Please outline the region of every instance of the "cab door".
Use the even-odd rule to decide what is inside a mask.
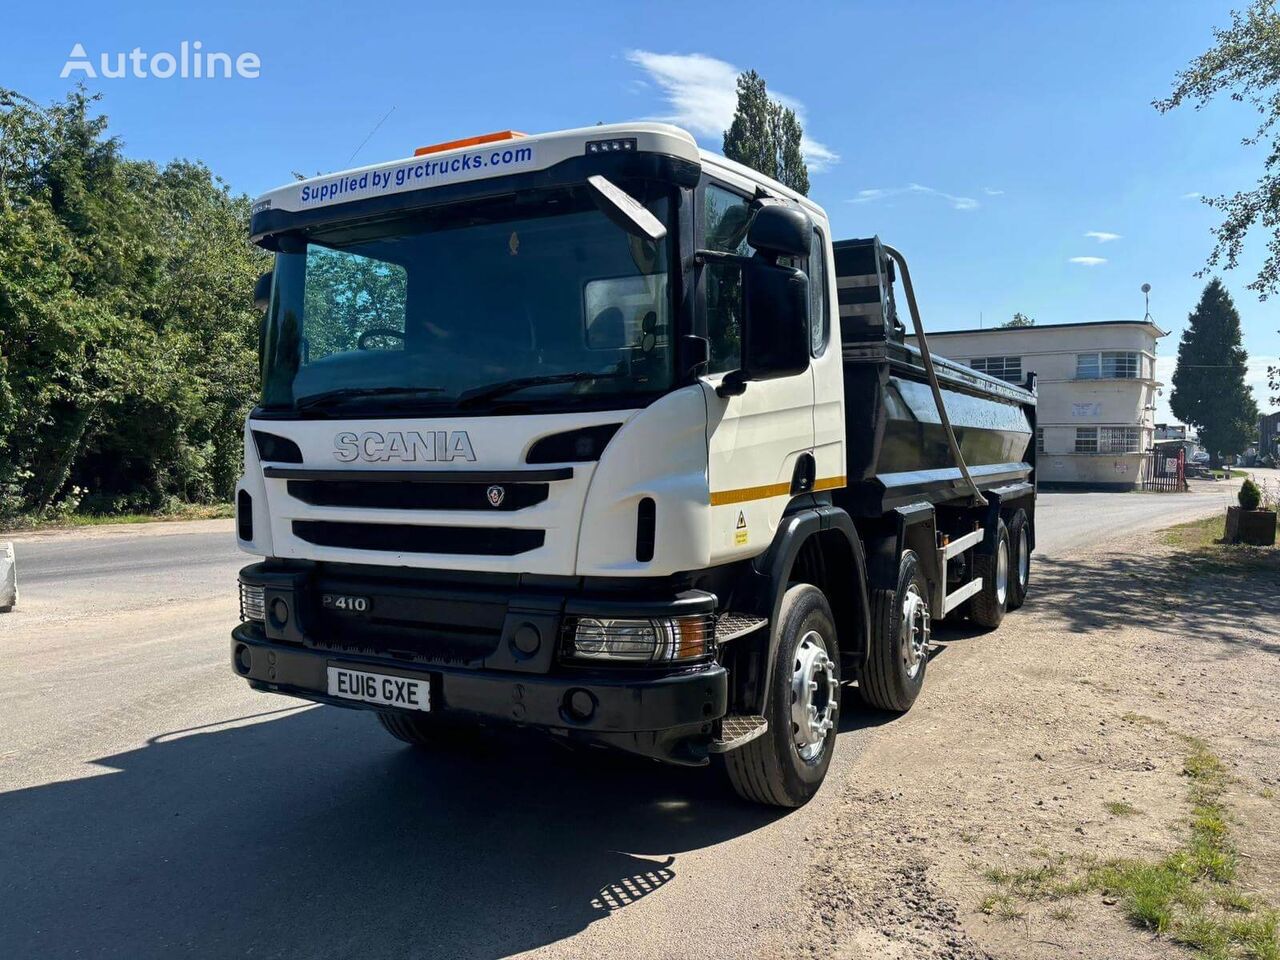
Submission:
[[[711,564],[757,555],[769,546],[792,492],[792,482],[802,458],[811,458],[801,469],[811,477],[814,440],[814,387],[812,366],[799,375],[749,383],[741,395],[722,397],[715,393],[725,373],[740,368],[741,324],[743,303],[740,267],[712,261],[701,267],[701,299],[710,356],[707,375],[702,378],[708,416],[707,426]],[[750,215],[750,199],[744,192],[711,180],[702,189],[700,246],[707,249],[746,255],[753,253],[744,236]]]

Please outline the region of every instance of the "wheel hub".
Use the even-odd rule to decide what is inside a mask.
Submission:
[[[822,637],[815,631],[809,631],[802,638],[795,655],[791,688],[792,692],[791,716],[794,741],[801,758],[808,762],[821,754],[827,737],[834,726],[839,704],[839,690],[836,666],[828,654]]]
[[[931,618],[927,602],[919,592],[915,583],[911,583],[908,587],[904,596],[900,624],[900,647],[908,677],[914,679],[923,667],[927,659],[931,628]]]

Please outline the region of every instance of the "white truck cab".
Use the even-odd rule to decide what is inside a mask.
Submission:
[[[414,157],[293,183],[262,196],[252,208],[252,239],[275,254],[274,270],[260,283],[262,397],[245,424],[245,470],[237,491],[238,545],[264,559],[241,572],[242,622],[232,634],[233,667],[255,687],[373,711],[394,736],[425,746],[450,723],[497,719],[692,766],[723,753],[734,786],[753,800],[796,806],[818,789],[834,749],[842,682],[857,682],[877,705],[905,710],[923,683],[931,611],[985,600],[987,621],[1011,605],[1034,538],[1034,394],[943,362],[930,399],[919,352],[904,345],[892,300],[892,263],[877,240],[833,244],[826,214],[808,199],[745,167],[701,150],[684,130],[639,122],[528,136],[505,132],[419,149]],[[946,554],[952,537],[969,538],[964,549]]]

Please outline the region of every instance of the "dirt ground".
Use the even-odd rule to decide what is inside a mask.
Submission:
[[[849,958],[1155,958],[1196,954],[1127,920],[1116,898],[1098,889],[1063,898],[1003,897],[998,878],[1045,865],[1068,876],[1083,864],[1118,857],[1156,859],[1186,844],[1190,811],[1185,763],[1189,735],[1201,738],[1226,767],[1225,806],[1240,865],[1237,887],[1274,907],[1280,900],[1280,563],[1248,576],[1174,546],[1166,535],[1151,535],[1052,559],[1037,558],[1028,603],[993,634],[935,631],[947,669],[937,670],[910,714],[880,728],[849,780],[828,828],[811,836],[815,866],[790,943],[802,943],[801,956]],[[850,712],[856,724],[887,720]]]

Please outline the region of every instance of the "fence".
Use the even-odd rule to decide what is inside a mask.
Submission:
[[[1159,444],[1153,448],[1151,455],[1146,462],[1141,486],[1143,490],[1164,491],[1184,491],[1188,489],[1186,479],[1186,452],[1182,445],[1178,444],[1175,449],[1162,448]]]

